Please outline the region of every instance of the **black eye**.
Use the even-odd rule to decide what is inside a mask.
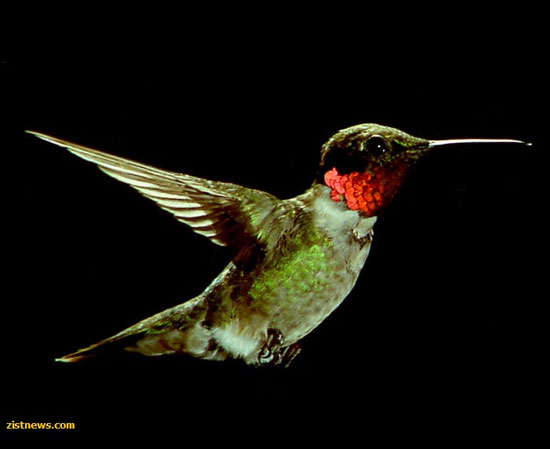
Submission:
[[[389,151],[389,145],[383,137],[379,136],[371,136],[365,144],[365,150],[371,154],[376,157],[382,156],[385,153]]]

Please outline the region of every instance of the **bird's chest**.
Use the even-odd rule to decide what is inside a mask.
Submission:
[[[331,216],[322,217],[313,229],[307,232],[314,238],[304,238],[295,249],[285,254],[274,264],[259,273],[249,292],[250,296],[268,312],[271,327],[279,329],[286,337],[289,344],[302,338],[323,321],[343,300],[349,293],[355,284],[369,252],[372,236],[373,219],[361,219],[350,215],[348,222],[330,222]]]

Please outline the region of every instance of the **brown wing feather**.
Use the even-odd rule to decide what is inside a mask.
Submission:
[[[224,246],[238,246],[245,243],[243,239],[248,241],[257,239],[261,229],[261,224],[279,200],[270,194],[229,183],[211,181],[188,175],[163,170],[144,164],[109,154],[36,132],[27,131],[37,137],[46,141],[63,147],[81,158],[94,163],[108,175],[131,186],[144,196],[153,200],[163,209],[173,214],[176,219],[192,227],[194,231],[207,237],[215,243]]]

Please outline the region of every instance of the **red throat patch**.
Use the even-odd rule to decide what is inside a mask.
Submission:
[[[344,199],[348,208],[352,210],[360,210],[364,212],[369,216],[375,216],[379,210],[390,202],[393,198],[401,185],[408,170],[407,164],[403,163],[399,163],[380,167],[376,167],[363,173],[357,172],[353,172],[348,174],[340,175],[335,167],[326,172],[324,176],[325,184],[331,188],[330,196],[333,201],[338,202]]]

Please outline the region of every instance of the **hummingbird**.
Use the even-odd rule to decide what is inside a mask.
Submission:
[[[289,199],[279,199],[268,193],[231,183],[215,181],[160,169],[33,131],[26,131],[43,140],[65,148],[76,156],[95,164],[108,175],[127,184],[215,244],[227,247],[232,259],[218,276],[198,296],[143,320],[110,337],[57,359],[61,362],[75,362],[109,349],[130,351],[149,356],[184,354],[207,360],[239,359],[250,365],[289,365],[300,352],[300,340],[311,332],[338,307],[354,287],[371,248],[377,218],[395,196],[414,163],[433,150],[455,144],[531,144],[511,139],[466,139],[430,140],[413,136],[392,127],[366,123],[340,130],[323,145],[317,174],[310,188],[304,193]]]

